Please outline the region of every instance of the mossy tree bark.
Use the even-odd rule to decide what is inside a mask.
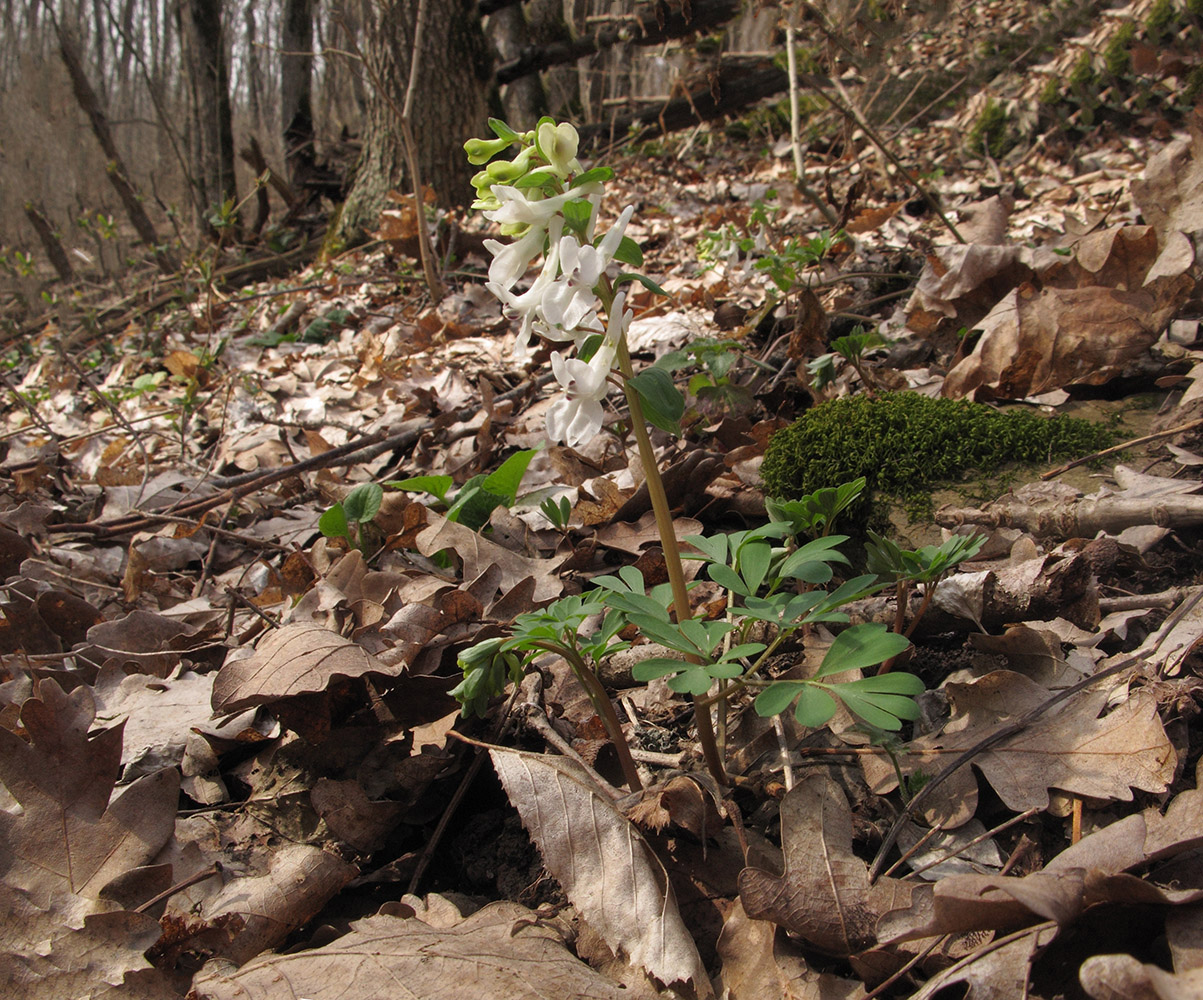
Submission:
[[[442,206],[467,203],[471,195],[470,179],[476,169],[468,163],[462,149],[465,140],[485,132],[492,70],[475,6],[463,0],[429,0],[412,120],[422,184],[433,189]],[[374,7],[375,19],[365,26],[365,77],[370,85],[364,143],[353,184],[339,220],[336,237],[349,245],[360,241],[375,227],[389,190],[403,186],[405,159],[399,119],[409,79],[417,0],[383,0]]]

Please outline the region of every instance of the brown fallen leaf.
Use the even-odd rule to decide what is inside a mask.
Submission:
[[[713,995],[695,944],[680,917],[675,897],[663,865],[635,827],[599,791],[584,769],[570,759],[492,748],[489,754],[510,800],[543,857],[546,867],[558,880],[569,898],[615,953],[621,952],[663,983],[690,982],[700,998]]]
[[[1167,971],[1155,965],[1142,963],[1128,954],[1091,955],[1079,969],[1079,980],[1086,993],[1094,1000],[1195,1000],[1203,994],[1203,970],[1196,969],[1181,973]]]
[[[587,1000],[622,1000],[626,993],[571,955],[557,931],[534,920],[533,912],[513,902],[495,902],[450,926],[432,926],[419,918],[379,915],[353,922],[349,933],[322,947],[295,954],[264,956],[228,975],[201,975],[194,984],[197,1000],[278,1000],[283,995],[320,1000],[376,1000],[391,995],[417,1000],[541,1000],[551,997]]]
[[[64,900],[61,917],[70,922],[100,908],[96,903],[105,884],[132,868],[147,863],[173,833],[179,778],[171,768],[141,778],[110,802],[121,759],[122,729],[118,726],[88,737],[95,710],[90,690],[84,685],[65,695],[54,681],[44,680],[37,685],[37,696],[22,704],[20,718],[32,741],[28,744],[7,729],[0,728],[0,779],[24,809],[20,814],[0,810],[0,868],[9,887],[29,893],[39,904],[52,897]]]
[[[1102,904],[1127,904],[1177,906],[1196,904],[1203,900],[1203,890],[1167,890],[1129,874],[1112,875],[1096,870],[1070,869],[1034,872],[1026,876],[955,875],[917,888],[908,907],[883,914],[877,928],[882,941],[892,944],[947,933],[956,934],[982,930],[1008,931],[1031,923],[1037,918],[1056,922],[1061,928],[1074,923],[1088,908]]]
[[[737,899],[726,916],[717,947],[722,963],[719,979],[725,991],[725,1000],[756,1000],[778,996],[792,1000],[852,1000],[865,992],[860,983],[811,970],[798,950],[778,932],[777,926],[769,921],[751,919],[744,910],[741,902]]]
[[[251,654],[241,658],[230,657],[219,671],[213,685],[212,706],[215,713],[227,714],[301,695],[323,693],[335,677],[355,678],[373,672],[385,675],[396,675],[400,668],[388,666],[355,643],[334,632],[308,622],[289,623],[267,634]]]
[[[1042,924],[991,942],[929,979],[922,988],[911,996],[909,1000],[930,1000],[950,994],[946,990],[951,987],[959,987],[952,995],[963,996],[968,1000],[1015,1000],[1028,995],[1031,966],[1036,957],[1056,939],[1059,930],[1055,925]]]
[[[749,917],[775,922],[824,953],[845,958],[876,944],[876,927],[879,915],[909,904],[913,884],[886,877],[870,885],[867,865],[852,852],[852,815],[844,792],[823,773],[809,776],[785,796],[781,804],[782,837],[786,871],[780,877],[756,868],[745,868],[739,879],[740,898]]]
[[[1177,756],[1158,718],[1156,698],[1144,689],[1132,691],[1125,702],[1104,715],[1110,692],[1089,688],[1037,719],[1026,728],[976,756],[973,761],[1009,808],[1017,812],[1048,808],[1050,788],[1085,797],[1130,802],[1133,789],[1162,793],[1173,778]],[[953,708],[953,717],[942,733],[918,738],[907,745],[907,764],[933,775],[948,759],[948,752],[963,751],[1051,698],[1049,691],[1023,674],[1003,670],[992,672],[970,683],[945,685]],[[888,779],[874,782],[875,791],[887,790]],[[866,763],[866,768],[882,769],[880,764]],[[924,754],[929,750],[940,750],[941,754]]]
[[[105,887],[135,868],[146,865],[172,836],[179,785],[178,772],[168,768],[137,780],[116,798],[111,798],[121,759],[121,726],[88,736],[95,710],[89,688],[82,685],[67,695],[52,680],[42,680],[21,708],[20,719],[31,740],[28,744],[8,729],[0,728],[0,780],[22,807],[21,812],[0,810],[0,980],[8,985],[7,994],[35,1000],[120,995],[163,997],[172,995],[153,975],[142,953],[159,935],[155,919],[126,911],[105,897]],[[144,976],[138,988],[131,976]]]
[[[432,512],[428,514],[429,525],[416,535],[415,544],[422,555],[431,556],[444,549],[453,552],[463,561],[463,575],[465,580],[474,579],[494,564],[503,571],[499,589],[508,591],[530,576],[535,580],[533,599],[537,603],[553,600],[562,595],[563,584],[555,574],[556,561],[530,558],[503,547],[465,526]]]

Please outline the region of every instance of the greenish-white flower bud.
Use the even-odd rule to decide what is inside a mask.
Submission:
[[[477,138],[467,140],[464,144],[464,148],[470,163],[474,165],[482,165],[511,145],[509,140],[499,138],[490,140]]]

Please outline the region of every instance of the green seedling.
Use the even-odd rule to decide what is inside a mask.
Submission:
[[[427,493],[435,498],[436,506],[445,508],[444,515],[448,520],[463,524],[475,531],[479,531],[487,525],[491,513],[498,506],[512,507],[517,501],[517,492],[527,468],[538,449],[528,449],[511,455],[494,473],[473,476],[452,496],[450,492],[455,483],[451,476],[420,476],[398,481],[389,481],[385,485],[405,491]]]
[[[363,549],[364,526],[370,523],[379,512],[383,498],[383,488],[376,483],[363,483],[352,489],[342,501],[336,503],[320,516],[318,526],[320,531],[326,538],[344,538],[350,546]]]
[[[860,377],[871,397],[879,387],[864,365],[864,356],[871,351],[888,346],[889,342],[874,331],[866,332],[860,324],[850,333],[831,342],[832,352],[824,354],[807,363],[807,370],[813,376],[811,385],[817,390],[821,390],[834,381],[836,375],[835,358],[841,357],[852,366]]]
[[[868,539],[865,547],[867,568],[881,579],[894,584],[897,604],[895,632],[910,637],[928,608],[940,581],[959,565],[977,555],[985,543],[987,535],[954,535],[938,546],[925,546],[916,550],[904,549],[891,539],[883,537],[870,530],[866,532]],[[910,589],[914,584],[924,584],[926,588],[920,607],[904,634],[905,615]],[[890,668],[888,663],[881,672],[885,672]]]
[[[554,498],[549,497],[540,504],[540,510],[556,530],[563,532],[568,529],[572,511],[571,504],[567,497],[561,497],[558,504]]]
[[[826,536],[832,530],[836,517],[854,503],[866,489],[866,479],[862,476],[851,482],[835,487],[824,488],[795,500],[765,498],[766,510],[771,520],[789,524],[791,533],[797,536],[804,535],[816,538]]]

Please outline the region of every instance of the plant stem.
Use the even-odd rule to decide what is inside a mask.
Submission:
[[[618,367],[624,378],[624,390],[630,410],[632,429],[636,439],[662,547],[673,596],[673,605],[678,622],[692,617],[683,567],[671,513],[638,393],[629,384],[634,374],[625,334],[618,341],[617,349]],[[699,696],[694,696],[694,710],[699,739],[708,770],[720,785],[729,784],[719,752],[709,709],[702,705]],[[702,657],[690,657],[691,662],[703,663]]]
[[[540,642],[533,645],[563,657],[585,688],[590,701],[605,727],[618,757],[625,781],[632,791],[642,791],[643,785],[612,702],[595,673],[576,650],[568,646],[550,642],[544,643]]]

